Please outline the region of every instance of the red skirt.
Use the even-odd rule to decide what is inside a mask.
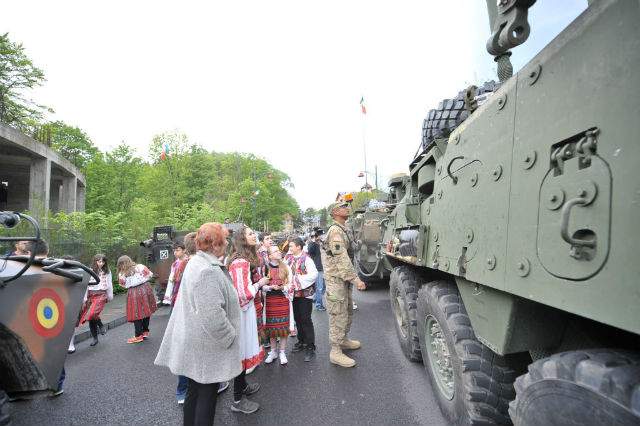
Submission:
[[[81,311],[79,322],[80,325],[90,320],[100,320],[100,314],[104,308],[105,304],[108,302],[107,293],[105,290],[101,290],[93,291],[88,291],[87,300],[84,304]]]
[[[289,301],[282,293],[276,294],[267,293],[266,300],[266,320],[263,326],[263,338],[267,339],[269,338],[284,337],[288,336],[290,332],[289,327],[290,318],[289,317]]]
[[[127,321],[131,322],[149,317],[155,312],[157,308],[155,298],[151,286],[147,283],[145,283],[128,289],[127,298]]]

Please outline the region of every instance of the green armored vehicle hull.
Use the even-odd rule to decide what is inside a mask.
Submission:
[[[0,424],[7,424],[9,420],[3,407],[8,397],[27,398],[48,394],[56,390],[67,353],[67,349],[75,328],[85,292],[91,276],[99,280],[91,270],[78,262],[52,258],[40,259],[28,256],[4,256],[0,262]],[[37,223],[27,216],[8,212],[0,212],[0,224],[7,228],[15,226],[23,217],[35,226],[36,237],[0,237],[0,241],[36,240],[40,237]]]
[[[589,8],[515,75],[508,77],[501,62],[509,49],[523,42],[529,30],[525,16],[533,1],[489,2],[494,31],[487,48],[496,56],[503,82],[478,106],[467,108],[467,115],[448,132],[431,132],[444,111],[458,111],[455,102],[445,102],[428,119],[428,137],[420,154],[412,161],[404,195],[388,221],[385,254],[392,266],[390,293],[400,344],[409,360],[424,362],[443,412],[451,421],[466,424],[506,423],[525,424],[640,424],[640,262],[634,260],[640,250],[640,176],[638,172],[640,121],[640,8],[639,2],[604,0],[590,2]]]

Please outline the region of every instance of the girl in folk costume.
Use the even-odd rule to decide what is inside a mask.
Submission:
[[[290,269],[282,260],[282,254],[277,246],[271,246],[269,250],[267,269],[269,284],[262,287],[263,292],[265,292],[265,319],[263,333],[263,340],[269,339],[271,349],[264,363],[271,363],[275,358],[279,356],[281,365],[287,365],[286,351],[287,339],[292,327],[291,314],[291,302],[293,294],[291,283],[292,273]],[[278,352],[276,345],[276,338],[280,339]]]
[[[257,323],[255,299],[259,289],[270,281],[268,277],[263,277],[256,281],[252,281],[260,275],[256,272],[259,262],[256,252],[257,239],[254,231],[245,226],[233,233],[233,241],[234,251],[227,261],[228,269],[232,279],[234,287],[237,293],[240,307],[240,322],[239,339],[243,370],[241,374],[234,379],[234,395],[232,411],[241,411],[238,407],[242,406],[241,400],[243,396],[256,392],[259,388],[259,384],[248,385],[246,381],[246,370],[255,367],[260,364],[264,356],[264,351],[259,342]]]
[[[293,307],[294,317],[298,332],[298,341],[292,351],[294,352],[305,350],[304,362],[310,362],[315,356],[315,335],[314,328],[311,316],[315,291],[315,283],[318,273],[312,258],[308,256],[303,250],[304,244],[300,238],[295,238],[290,242],[291,256],[289,262],[293,275],[292,282],[292,286],[294,294],[292,303]]]
[[[174,306],[176,297],[180,286],[181,278],[189,258],[185,246],[184,242],[174,243],[173,250],[174,256],[176,260],[172,264],[167,286],[163,300],[163,304]]]
[[[149,336],[149,324],[150,316],[157,310],[154,294],[148,282],[152,276],[151,271],[145,266],[141,264],[135,264],[129,256],[124,255],[119,258],[117,262],[118,277],[120,285],[128,290],[127,295],[127,321],[134,323],[135,336],[126,341],[131,344],[140,343]]]
[[[100,314],[106,304],[113,299],[113,292],[112,275],[107,264],[106,256],[102,254],[98,254],[94,256],[92,268],[95,273],[99,276],[100,280],[98,283],[91,281],[86,292],[83,306],[81,311],[79,323],[82,324],[88,321],[90,330],[93,340],[90,346],[95,346],[98,342],[98,330],[103,336],[105,333],[105,329],[100,318]]]

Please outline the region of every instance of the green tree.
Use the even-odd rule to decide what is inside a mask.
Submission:
[[[142,196],[139,185],[139,180],[146,166],[130,146],[123,142],[112,151],[105,154],[98,153],[86,167],[87,189],[86,207],[87,211],[103,211],[109,213],[129,211],[134,200]]]
[[[77,167],[84,171],[87,165],[96,155],[98,151],[86,133],[79,128],[68,125],[61,121],[56,121],[45,124],[42,129],[51,135],[52,148],[59,152],[63,157],[67,159]]]
[[[44,72],[33,64],[26,54],[22,44],[12,42],[7,33],[0,35],[0,121],[15,127],[26,133],[32,133],[36,123],[42,119],[43,113],[47,108],[27,98],[25,92],[35,87],[41,86],[45,81]]]

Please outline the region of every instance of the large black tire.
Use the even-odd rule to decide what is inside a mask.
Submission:
[[[509,411],[515,425],[535,426],[540,425],[640,425],[640,354],[635,352],[619,351],[608,349],[593,349],[560,353],[533,363],[528,367],[529,372],[516,380],[516,398],[510,405]]]
[[[423,150],[427,150],[436,138],[445,138],[449,137],[450,133],[458,127],[463,121],[467,119],[473,110],[473,108],[465,102],[466,94],[467,90],[462,90],[454,99],[445,99],[441,101],[436,109],[431,109],[423,122],[422,133],[422,146]],[[493,81],[488,81],[481,86],[474,89],[475,95],[482,95],[497,90],[498,84]]]
[[[416,309],[416,304],[418,289],[421,283],[419,275],[409,266],[399,266],[392,270],[389,283],[390,299],[395,320],[395,326],[399,342],[403,352],[408,359],[413,362],[418,362],[422,361],[417,332]]]
[[[417,307],[419,340],[425,368],[430,378],[432,386],[442,412],[453,424],[511,424],[508,414],[508,403],[516,396],[513,384],[517,374],[507,363],[506,359],[496,354],[477,340],[456,285],[445,281],[433,281],[422,287],[418,293]],[[439,381],[437,360],[446,366],[445,380]],[[442,363],[442,358],[437,357],[438,347],[445,354],[444,344],[448,353],[447,362]],[[449,383],[449,387],[442,384]]]

